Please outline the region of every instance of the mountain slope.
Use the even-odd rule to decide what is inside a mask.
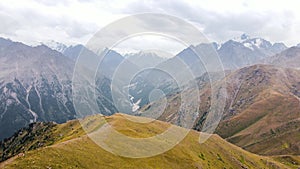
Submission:
[[[271,66],[258,65],[250,67],[244,68],[233,73],[227,77],[228,90],[227,91],[229,95],[223,119],[216,132],[231,142],[249,151],[261,154],[275,155],[282,154],[300,154],[300,125],[299,92],[300,90],[299,85],[300,79],[299,70],[278,68]]]
[[[215,132],[229,141],[249,151],[260,154],[267,155],[282,155],[287,154],[300,155],[300,111],[299,107],[300,93],[300,71],[295,69],[280,68],[268,65],[255,65],[237,70],[233,72],[229,72],[223,80],[210,84],[207,74],[197,79],[198,81],[200,100],[198,117],[193,127],[200,132],[211,109],[211,85],[216,85],[217,87],[221,84],[226,84],[226,101],[222,118]],[[151,107],[153,112],[164,112],[158,119],[163,121],[167,121],[180,126],[185,126],[183,120],[186,114],[184,112],[178,111],[180,107],[182,93],[179,93],[168,96],[168,104],[164,111],[160,110],[160,102],[154,102],[142,108],[141,111],[146,111]],[[198,89],[193,88],[184,93],[188,95]],[[184,111],[189,112],[188,108]]]
[[[53,121],[58,123],[62,123],[75,118],[76,113],[73,104],[72,78],[75,61],[65,56],[59,52],[51,49],[44,45],[33,47],[17,42],[14,42],[6,39],[0,38],[0,101],[0,140],[10,136],[19,129],[28,125],[33,122],[40,121]],[[122,60],[122,56],[113,51],[109,51],[107,56],[101,65],[102,71],[97,75],[96,86],[86,81],[85,77],[80,77],[86,88],[86,90],[93,91],[97,89],[96,95],[98,100],[99,107],[99,111],[104,114],[112,114],[118,111],[111,103],[110,84],[109,76],[111,76],[114,70]],[[97,57],[97,55],[85,49],[85,57]],[[89,69],[81,68],[89,73]],[[84,102],[87,98],[82,98]]]
[[[20,43],[3,40],[9,42],[8,45],[1,45],[0,62],[2,66],[0,68],[1,72],[0,79],[0,139],[2,139],[9,136],[22,127],[27,126],[29,123],[37,121],[48,121],[64,122],[67,120],[74,118],[75,112],[72,104],[71,93],[71,79],[74,62],[68,59],[58,52],[51,49],[43,45],[35,47],[31,47]]]
[[[227,142],[215,134],[206,142],[202,144],[198,144],[199,133],[195,131],[191,131],[186,138],[172,149],[162,154],[153,157],[145,158],[127,158],[114,155],[102,149],[82,133],[80,135],[79,123],[74,121],[52,127],[49,137],[60,138],[49,146],[43,147],[20,154],[0,164],[4,168],[38,168],[42,167],[51,168],[115,168],[295,168],[298,166],[287,160],[279,157],[275,160],[271,158],[255,155],[245,151]],[[158,121],[146,124],[128,122],[128,115],[116,114],[110,117],[96,116],[87,118],[89,124],[95,128],[103,123],[104,118],[117,130],[122,133],[131,137],[148,137],[160,133],[170,126],[170,124]],[[63,132],[62,128],[67,129],[67,134],[63,133],[57,135],[58,133]],[[33,136],[31,140],[36,140],[38,136]],[[295,162],[298,157],[289,157],[294,159]],[[287,165],[283,164],[277,161],[285,162]],[[47,130],[42,127],[43,131]]]
[[[273,66],[263,65],[256,65],[243,68],[229,74],[224,80],[227,84],[227,99],[223,117],[216,131],[221,136],[231,142],[249,151],[260,154],[267,155],[278,155],[291,154],[300,155],[300,130],[299,91],[300,91],[299,84],[300,79],[299,70],[279,68]],[[202,95],[202,100],[204,103],[209,101],[206,95]],[[200,108],[201,111],[208,111],[209,106]],[[197,123],[195,127],[200,130],[202,123]],[[204,89],[203,93],[209,94],[209,86],[208,89]],[[206,116],[201,116],[199,121],[203,121]]]
[[[294,68],[299,69],[300,67],[299,61],[300,57],[300,47],[292,47],[290,48],[285,50],[280,53],[277,54],[271,57],[264,60],[265,63],[282,67],[289,68]]]

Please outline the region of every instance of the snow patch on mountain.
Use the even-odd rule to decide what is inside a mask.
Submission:
[[[254,45],[257,46],[259,48],[260,48],[263,42],[262,43],[262,39],[258,38],[253,41],[255,42]]]
[[[252,50],[254,50],[253,45],[249,43],[244,43],[243,45],[248,48]]]
[[[133,103],[132,107],[132,111],[135,112],[140,108],[139,104],[141,103],[141,99],[140,98],[137,102]]]
[[[63,53],[68,47],[67,45],[51,40],[52,41],[42,42],[41,45],[45,45],[52,49],[53,50],[55,50],[61,53]]]

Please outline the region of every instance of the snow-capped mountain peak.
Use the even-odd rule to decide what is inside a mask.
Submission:
[[[272,44],[268,41],[261,38],[252,38],[254,39],[249,39],[241,43],[246,47],[251,48],[253,50],[255,48],[262,49],[260,48],[266,49],[272,47]]]
[[[218,49],[218,53],[224,64],[228,69],[233,69],[244,66],[254,64],[265,58],[276,54],[281,52],[288,48],[282,43],[276,43],[272,44],[272,43],[262,38],[258,37],[253,38],[248,35],[244,34],[238,38],[235,38],[231,40],[226,41],[221,47],[222,48]]]
[[[242,34],[241,36],[233,39],[233,41],[240,43],[244,46],[252,50],[259,49],[267,49],[271,47],[272,47],[272,43],[264,39],[257,37],[259,38],[253,38],[246,34]]]
[[[51,40],[52,41],[43,42],[40,44],[45,45],[47,46],[53,50],[55,50],[61,53],[62,53],[69,47],[64,44]]]

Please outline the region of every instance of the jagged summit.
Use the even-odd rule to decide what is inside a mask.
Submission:
[[[52,40],[48,41],[39,43],[42,45],[45,45],[52,49],[62,53],[68,48],[68,46],[62,43],[54,41],[55,40]]]

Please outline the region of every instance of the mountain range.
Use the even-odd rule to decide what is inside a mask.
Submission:
[[[10,127],[7,123],[6,116],[23,116],[27,120],[19,120],[18,124],[12,126],[13,131],[34,121],[50,121],[63,122],[74,117],[75,113],[72,103],[71,79],[75,62],[81,51],[86,51],[87,55],[96,57],[96,54],[86,48],[82,45],[68,46],[52,41],[48,43],[48,47],[44,45],[33,47],[1,38],[0,40],[1,56],[1,104],[1,117],[6,122],[0,135],[0,139],[6,137],[12,134],[12,132],[8,132]],[[221,45],[217,48],[218,44],[213,44],[217,51],[224,65],[234,64],[241,67],[251,63],[253,64],[275,52],[279,52],[285,49],[285,45],[272,44],[260,38],[250,38],[246,35],[242,35],[240,40],[230,40]],[[111,103],[112,99],[109,89],[113,73],[120,64],[124,61],[124,57],[112,50],[108,54],[109,56],[104,59],[99,72],[103,74],[96,82],[100,89],[99,100],[106,101],[109,106],[101,105],[101,110],[110,111],[103,113],[108,115],[117,111]],[[209,44],[201,44],[197,46],[191,46],[181,52],[175,56],[185,62],[194,72],[196,77],[201,76],[205,71],[197,56],[195,56],[191,49],[204,50]],[[141,53],[131,54],[131,62],[138,67],[143,67],[150,63],[168,63],[172,66],[170,59],[165,61],[155,54],[140,52]],[[149,103],[147,99],[149,93],[154,86],[141,91],[141,87],[149,84],[148,78],[145,74],[143,82],[138,83],[137,86],[142,86],[130,91],[134,98],[133,104],[140,100],[139,108]],[[226,51],[233,51],[231,57],[236,58],[227,60],[227,56],[222,53],[231,53]],[[247,61],[246,57],[254,60],[246,63],[234,63],[240,60]],[[246,47],[249,42],[253,45],[253,51]],[[250,54],[245,55],[241,58],[240,53],[246,53],[250,51]],[[171,89],[165,89],[170,93],[175,90],[173,86]],[[257,58],[252,56],[257,55],[261,55],[262,52],[266,54]],[[166,86],[161,82],[157,82],[158,86]],[[20,112],[16,115],[14,109]],[[232,68],[230,65],[224,69]],[[106,92],[105,97],[100,96]],[[53,115],[48,115],[49,111]],[[152,76],[161,76],[157,74]],[[141,59],[146,57],[149,59]],[[37,107],[36,103],[39,103]]]
[[[0,107],[0,139],[2,139],[9,136],[22,127],[26,126],[30,123],[38,121],[53,121],[59,123],[75,118],[76,114],[73,103],[72,94],[72,78],[75,61],[55,50],[53,50],[44,45],[33,47],[17,42],[13,42],[5,39],[0,39],[0,46],[1,52],[0,56],[1,64],[0,87],[1,102]],[[98,99],[102,99],[108,97],[105,90],[107,87],[109,90],[109,84],[104,82],[109,80],[104,76],[113,73],[107,68],[103,75],[99,75],[99,79],[103,80],[97,82],[99,85],[99,95]],[[112,51],[107,54],[113,57],[107,57],[107,64],[112,65],[112,63],[121,59],[116,53]],[[107,102],[106,105],[99,105],[100,109],[104,109],[106,114],[111,114],[117,111]],[[95,90],[91,83],[90,85],[90,89]]]
[[[185,116],[184,112],[176,111],[182,92],[174,79],[161,71],[153,70],[147,70],[135,75],[128,85],[125,77],[131,77],[134,70],[140,70],[144,67],[152,66],[164,70],[169,70],[181,78],[184,71],[175,67],[182,60],[192,72],[197,82],[197,88],[190,88],[188,92],[199,91],[201,101],[198,116],[195,124],[191,124],[195,130],[202,130],[203,124],[210,112],[210,92],[211,85],[226,84],[226,101],[224,113],[215,133],[228,141],[250,152],[262,155],[277,155],[269,161],[276,166],[282,166],[278,161],[287,160],[280,157],[287,154],[287,158],[297,161],[293,155],[299,155],[300,151],[299,120],[300,80],[298,59],[300,55],[300,48],[296,46],[288,48],[282,43],[271,43],[261,38],[251,38],[245,34],[238,39],[232,39],[220,45],[216,43],[192,45],[183,50],[172,58],[161,58],[158,54],[141,52],[124,56],[113,50],[105,49],[106,55],[99,66],[94,84],[86,80],[84,76],[80,77],[88,91],[96,91],[97,104],[99,112],[104,115],[112,115],[121,111],[115,105],[112,90],[112,86],[119,97],[126,97],[129,101],[125,104],[129,107],[120,112],[139,115],[143,114],[135,114],[137,110],[145,111],[160,101],[162,95],[150,98],[148,97],[155,88],[162,91],[169,102],[166,111],[157,119],[181,126],[186,126],[181,118]],[[53,42],[47,46],[43,44],[34,47],[6,39],[0,38],[0,137],[3,150],[2,158],[12,157],[23,151],[32,150],[32,154],[28,158],[16,158],[23,164],[27,164],[30,158],[40,158],[33,155],[43,150],[35,149],[49,144],[52,152],[58,151],[55,145],[80,136],[73,132],[67,137],[57,141],[57,127],[69,126],[72,122],[66,122],[79,117],[74,108],[72,85],[73,71],[79,56],[94,58],[100,56],[82,45],[68,46]],[[210,81],[213,77],[209,77],[203,64],[194,51],[200,51],[206,57],[217,54],[224,67],[225,76],[220,82]],[[40,128],[44,131],[49,131],[47,137],[54,137],[52,142],[44,142],[40,145],[32,145],[20,151],[8,145],[15,145],[14,141],[28,137],[39,140],[32,132],[42,133],[33,129],[22,129],[23,136],[18,130],[30,124],[30,128]],[[250,160],[244,164],[239,158],[222,160],[220,166],[242,166],[249,167],[267,165],[258,161],[264,157],[248,154],[244,160]],[[196,154],[193,164],[197,166],[210,165],[214,161],[209,155],[206,162],[199,164],[195,161],[204,160],[194,150],[188,149],[186,153]],[[214,135],[213,139],[234,149],[238,148]],[[88,95],[82,94],[81,102],[89,102]],[[80,58],[88,66],[93,59]],[[95,68],[88,67],[81,68],[89,73]],[[114,81],[115,72],[120,73],[118,81]],[[222,150],[218,157],[225,158],[226,154]],[[245,150],[237,149],[237,154],[243,154]],[[190,81],[184,81],[181,85],[188,85]],[[41,123],[36,122],[52,122],[65,124]],[[125,95],[124,89],[128,89],[129,95]],[[119,119],[118,115],[114,115],[111,119]],[[72,148],[73,142],[65,142]],[[74,141],[74,145],[82,142]],[[183,151],[180,147],[177,151]],[[173,158],[168,155],[165,158]],[[89,142],[87,138],[84,142]]]
[[[177,56],[184,60],[189,65],[191,69],[195,68],[190,64],[193,63],[196,65],[200,63],[194,63],[196,57],[198,58],[203,56],[192,56],[196,54],[192,50],[206,51],[210,46],[214,48],[222,62],[224,69],[235,69],[251,65],[262,62],[262,60],[279,53],[287,49],[288,48],[284,43],[280,42],[272,43],[269,41],[262,38],[253,38],[246,34],[243,34],[239,37],[237,37],[220,44],[213,42],[209,44],[199,44],[195,46],[193,44],[177,54]],[[145,67],[146,66],[154,66],[160,63],[166,59],[153,52],[141,51],[137,53],[130,53],[124,54],[124,57],[135,63],[139,66]],[[84,46],[80,45],[68,46],[58,42],[51,41],[46,43],[42,43],[52,49],[60,52],[66,56],[75,59],[79,54],[81,50]]]

